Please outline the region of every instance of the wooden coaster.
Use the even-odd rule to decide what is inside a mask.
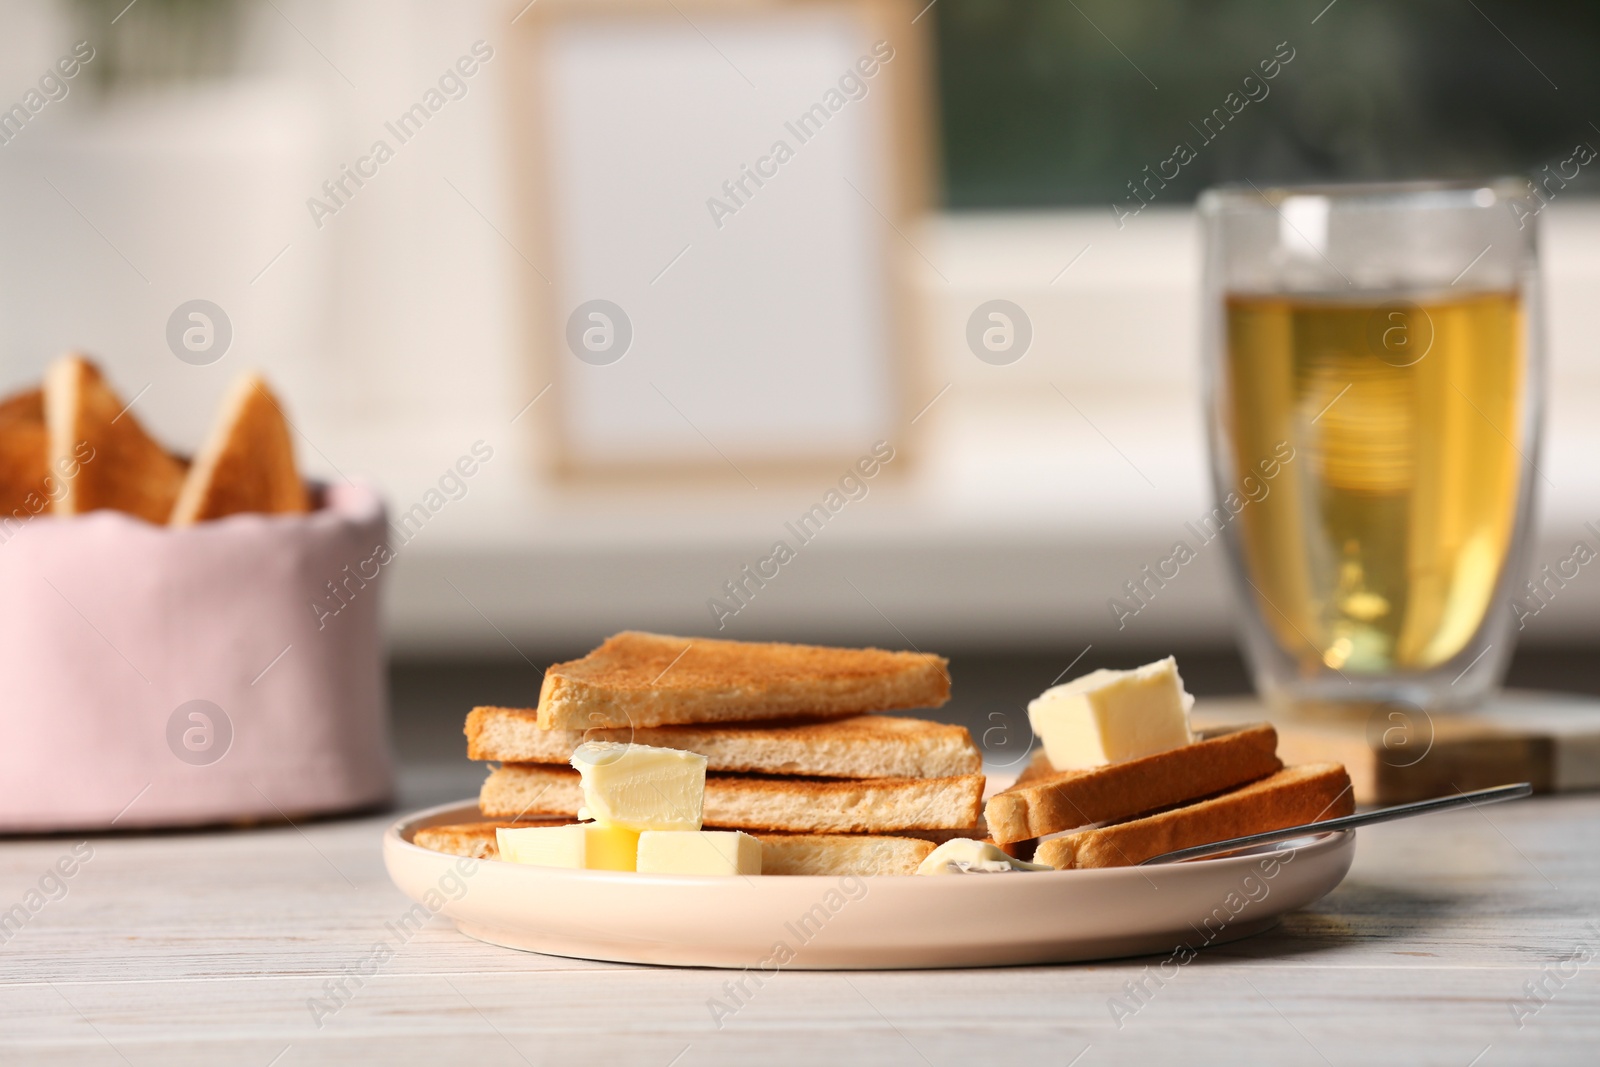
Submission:
[[[1289,712],[1273,711],[1257,699],[1205,700],[1196,704],[1192,718],[1196,728],[1267,719],[1280,731],[1278,754],[1286,764],[1336,760],[1347,766],[1359,804],[1393,804],[1522,781],[1531,782],[1538,793],[1600,790],[1600,698],[1512,689],[1493,696],[1485,707],[1469,712],[1430,712],[1402,703]]]

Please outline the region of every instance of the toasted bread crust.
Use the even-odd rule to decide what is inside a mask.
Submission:
[[[781,777],[763,778],[712,773],[705,781],[704,825],[734,829],[787,831],[809,833],[869,833],[908,830],[967,829],[979,823],[983,775],[971,775],[929,779],[901,778],[851,780]],[[574,815],[583,801],[579,778],[575,770],[545,765],[505,764],[490,773],[480,793],[480,809],[489,817],[520,817],[532,814]]]
[[[268,513],[293,513],[309,511],[309,499],[295,466],[292,440],[279,404],[260,376],[252,373],[238,378],[225,398],[215,426],[184,479],[169,521],[174,525],[184,525],[243,512]]]
[[[0,398],[0,421],[22,421],[44,426],[44,400],[42,387],[20,391]]]
[[[1234,728],[1177,749],[1088,770],[1059,772],[1040,776],[991,796],[984,811],[993,838],[1001,844],[1020,841],[1099,822],[1116,821],[1217,793],[1271,775],[1283,767],[1275,752],[1278,738],[1271,724],[1261,723]]]
[[[79,514],[99,509],[120,510],[156,524],[167,523],[184,477],[184,464],[161,448],[144,430],[107,383],[95,365],[80,355],[67,355],[46,369],[44,403],[48,432],[50,465],[59,473],[75,469],[75,477],[63,476],[65,489],[54,501],[53,512],[59,515]]]
[[[1041,779],[1053,776],[1059,773],[1050,763],[1044,750],[1041,745],[1035,751],[1022,771],[1013,783],[1011,789],[1035,783]]]
[[[49,472],[48,437],[44,415],[42,390],[35,389],[11,395],[0,401],[0,517],[25,517],[46,510],[48,506],[48,489],[45,480]]]
[[[762,845],[762,875],[911,875],[934,847],[933,842],[913,837],[863,835],[756,834]],[[544,820],[487,821],[442,825],[420,829],[414,834],[413,844],[435,851],[482,860],[498,860],[496,829],[504,827],[563,825],[570,820],[557,818]]]
[[[776,723],[762,727],[680,725],[638,729],[546,730],[539,727],[535,709],[475,707],[465,722],[469,759],[508,762],[566,764],[576,746],[586,740],[615,741],[692,751],[707,757],[709,770],[849,778],[944,777],[976,773],[981,769],[981,755],[966,728],[916,719],[874,715],[807,723]]]
[[[687,638],[630,631],[616,634],[584,658],[551,666],[543,679],[538,708],[540,725],[546,729],[641,728],[672,724],[753,721],[801,717],[840,717],[868,712],[940,706],[950,698],[947,661],[940,657],[918,653]]]
[[[413,843],[420,847],[440,852],[479,859],[498,859],[496,829],[501,828],[565,825],[573,820],[563,817],[551,817],[540,819],[481,821],[457,824],[447,824],[421,828],[413,835]]]
[[[1131,821],[1041,841],[1034,860],[1060,869],[1128,866],[1167,852],[1250,834],[1348,815],[1355,809],[1349,777],[1342,764],[1310,764],[1286,768],[1267,778],[1212,798]]]
[[[762,845],[762,875],[881,876],[902,876],[915,874],[917,867],[936,846],[930,841],[909,837],[869,835],[756,834]]]

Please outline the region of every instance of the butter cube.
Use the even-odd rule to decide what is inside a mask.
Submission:
[[[1150,755],[1190,744],[1194,740],[1187,720],[1194,698],[1185,691],[1173,657],[1129,671],[1100,670],[1051,689],[1029,703],[1029,718],[1051,764],[1058,770],[1084,769]]]
[[[616,742],[586,742],[576,748],[570,762],[580,773],[586,813],[600,822],[637,831],[660,830],[698,830],[702,824],[707,758],[687,751]]]
[[[634,871],[639,836],[637,832],[620,827],[593,823],[581,823],[554,827],[497,828],[496,835],[500,859],[509,862],[563,868],[627,871]]]
[[[639,836],[637,871],[644,873],[703,875],[759,875],[762,870],[761,844],[757,838],[739,831],[644,831]]]

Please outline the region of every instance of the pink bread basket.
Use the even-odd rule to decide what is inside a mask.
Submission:
[[[378,496],[364,487],[327,488],[322,508],[306,515],[238,515],[185,528],[158,527],[118,512],[102,511],[67,519],[42,515],[0,533],[0,679],[0,832],[75,831],[270,821],[370,807],[388,800],[392,786],[383,651],[379,630],[377,546],[387,541],[384,511]]]

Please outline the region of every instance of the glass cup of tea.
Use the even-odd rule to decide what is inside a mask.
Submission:
[[[1224,538],[1243,609],[1243,644],[1259,693],[1273,705],[1295,707],[1399,702],[1426,709],[1475,705],[1498,686],[1510,657],[1517,623],[1513,602],[1523,582],[1540,441],[1542,361],[1534,200],[1523,180],[1213,189],[1198,202],[1205,243],[1205,383],[1216,506],[1205,524]]]

